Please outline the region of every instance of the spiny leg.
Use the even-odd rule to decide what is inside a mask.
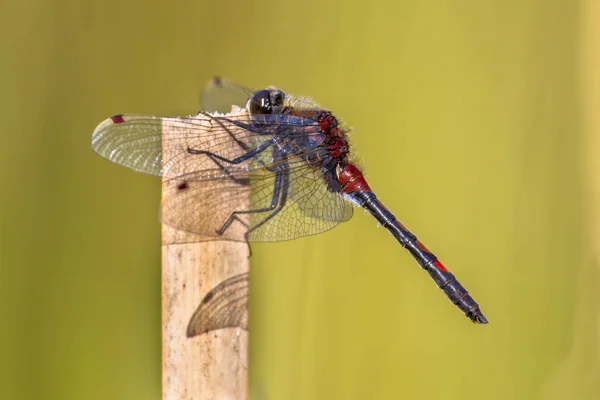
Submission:
[[[203,112],[201,113],[209,117],[219,124],[232,138],[241,148],[247,151],[250,151],[250,146],[236,137],[230,129],[222,122],[225,121],[237,127],[260,136],[270,136],[273,138],[270,140],[273,144],[277,143],[275,137],[281,135],[286,125],[289,129],[289,124],[284,124],[284,126],[274,123],[269,123],[265,121],[265,123],[247,123],[224,117],[212,117],[209,113]],[[270,171],[275,173],[275,170],[262,160],[256,159],[257,162]]]
[[[272,134],[272,133],[254,125],[240,122],[235,120],[222,117],[215,117],[206,112],[201,111],[200,113],[208,117],[220,125],[223,130],[227,132],[232,139],[234,141],[245,151],[249,152],[251,148],[244,141],[239,139],[226,125],[223,121],[226,121],[234,125],[247,131],[255,133],[261,135],[268,135]],[[258,159],[256,160],[263,166],[269,168],[262,160]],[[271,172],[275,172],[273,170],[269,169]]]
[[[187,148],[188,153],[198,155],[206,155],[230,178],[235,182],[245,185],[249,184],[249,178],[237,178],[223,165],[216,160],[222,161],[233,165],[242,163],[249,159],[254,157],[262,152],[272,145],[273,141],[268,141],[238,157],[233,159],[228,159],[210,151],[194,149],[190,147]]]
[[[205,154],[213,157],[221,161],[226,162],[230,164],[239,164],[259,154],[273,144],[273,140],[270,140],[263,143],[259,146],[251,150],[249,150],[244,154],[240,156],[233,159],[229,159],[221,156],[215,153],[205,150],[200,150],[194,149],[190,147],[187,148],[188,153],[193,154]]]
[[[278,206],[274,208],[272,213],[263,219],[262,221],[250,228],[248,230],[244,235],[247,243],[249,243],[249,234],[257,229],[263,225],[278,214],[286,204],[289,186],[289,170],[286,164],[286,168],[282,171],[283,173],[281,185],[281,197]]]
[[[212,153],[206,153],[207,156],[224,172],[226,176],[232,180],[233,182],[244,186],[248,186],[250,182],[249,178],[247,177],[239,178],[235,176],[232,173],[227,167],[221,164],[218,160],[213,157],[215,155]],[[196,154],[198,153],[194,153],[192,154]]]
[[[243,150],[248,151],[250,150],[250,147],[236,136],[223,122],[223,119],[230,123],[237,126],[236,121],[229,119],[218,117],[213,116],[206,112],[200,110],[200,113],[214,121],[220,125],[222,129],[226,131],[231,137]],[[247,127],[241,126],[245,130],[253,131]]]
[[[232,212],[221,228],[215,232],[220,236],[222,236],[232,223],[236,220],[247,228],[250,227],[237,215],[244,214],[251,214],[264,212],[268,212],[276,209],[280,201],[279,199],[281,191],[281,186],[284,175],[287,175],[287,170],[278,170],[275,174],[273,190],[273,195],[271,200],[271,204],[267,207],[259,209],[249,210],[240,210]],[[247,240],[247,232],[245,236]]]

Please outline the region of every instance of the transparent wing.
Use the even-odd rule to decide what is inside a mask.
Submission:
[[[215,116],[205,113],[187,117],[167,118],[147,116],[128,116],[120,115],[107,119],[97,127],[92,136],[92,148],[98,153],[109,160],[137,171],[171,178],[194,171],[204,171],[196,175],[196,179],[212,179],[225,176],[245,175],[252,169],[261,168],[278,160],[269,159],[269,152],[240,161],[248,152],[261,146],[279,136],[284,136],[289,140],[299,136],[312,137],[323,136],[318,123],[310,119],[288,115],[263,115],[255,117],[251,120],[244,108],[226,116]],[[317,147],[305,150],[306,152],[323,151]],[[168,148],[169,154],[163,154],[163,148]]]
[[[248,315],[249,277],[248,273],[238,275],[234,276],[222,282],[207,293],[191,318],[187,328],[187,336],[192,337],[215,330],[230,327],[237,327],[248,330]]]
[[[198,180],[193,173],[167,181],[163,188],[162,221],[170,226],[187,232],[231,240],[245,241],[247,231],[249,241],[276,241],[292,239],[324,232],[349,219],[352,215],[353,209],[340,193],[328,190],[322,173],[305,164],[296,164],[294,168],[285,169],[285,179],[279,181],[279,190],[276,190],[277,174],[265,169],[256,169],[245,178],[234,179],[230,178],[207,180]]]
[[[300,174],[294,170],[292,174],[293,183],[290,187],[289,196],[296,202],[303,213],[312,218],[317,218],[321,220],[335,222],[344,222],[351,218],[353,214],[353,207],[338,193],[342,193],[342,189],[338,180],[331,171],[324,172],[319,169],[308,168]],[[333,191],[337,195],[332,195]]]
[[[342,197],[341,191],[330,191],[322,171],[311,166],[302,166],[289,168],[289,182],[285,204],[267,223],[260,225],[269,213],[249,214],[249,225],[251,229],[248,239],[252,241],[270,241],[289,240],[324,232],[351,218],[353,214],[353,206]],[[269,178],[264,178],[264,184],[257,186],[251,185],[251,209],[263,209],[268,207],[273,196],[275,184],[275,177],[272,173]]]
[[[118,115],[105,120],[97,126],[92,135],[91,148],[98,153],[111,161],[137,171],[160,176],[162,169],[162,118],[141,116],[124,116]]]
[[[230,113],[233,104],[241,108],[245,107],[248,100],[253,95],[255,91],[220,77],[216,77],[207,83],[202,95],[202,102],[203,110],[209,112]]]
[[[240,220],[233,224],[221,234],[218,233],[233,212],[237,210],[247,210],[249,206],[250,190],[250,179],[242,179],[238,181],[232,179],[216,179],[199,181],[193,174],[188,174],[181,177],[163,182],[163,197],[161,209],[161,218],[162,222],[175,228],[186,232],[198,234],[216,239],[220,238],[229,240],[244,241],[248,223],[247,214],[240,216]]]

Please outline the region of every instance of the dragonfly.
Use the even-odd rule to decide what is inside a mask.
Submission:
[[[404,226],[376,196],[360,169],[352,159],[348,137],[349,129],[328,110],[321,107],[310,98],[291,95],[274,86],[255,91],[216,77],[208,84],[203,96],[204,110],[197,114],[183,117],[164,117],[129,115],[116,115],[102,122],[93,132],[91,146],[101,156],[133,170],[163,177],[162,222],[179,230],[200,235],[207,240],[233,240],[251,242],[288,240],[324,232],[351,218],[355,207],[364,209],[408,251],[451,301],[474,323],[483,324],[489,323],[478,304],[456,278],[420,240]]]

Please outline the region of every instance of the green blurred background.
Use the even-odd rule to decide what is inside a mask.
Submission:
[[[387,206],[433,250],[471,292],[491,322],[486,326],[473,325],[452,306],[404,250],[368,216],[359,211],[351,221],[327,233],[290,242],[256,245],[252,262],[250,385],[255,399],[600,399],[600,275],[596,262],[595,161],[592,88],[594,39],[599,7],[592,0],[464,2],[407,1],[389,2],[258,2],[28,1],[9,0],[0,18],[2,94],[0,300],[0,399],[160,399],[160,270],[159,179],[132,172],[99,158],[89,147],[91,133],[99,122],[114,114],[186,115],[199,110],[198,92],[215,73],[255,88],[273,84],[291,93],[310,96],[355,128],[350,138],[371,185]]]

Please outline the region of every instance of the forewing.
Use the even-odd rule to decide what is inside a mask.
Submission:
[[[207,151],[229,160],[235,159],[246,153],[251,144],[270,139],[267,134],[261,136],[258,130],[250,131],[244,128],[248,126],[248,113],[240,109],[225,118],[217,118],[205,113],[187,117],[166,118],[147,116],[117,116],[107,119],[98,126],[92,136],[92,148],[102,156],[114,162],[140,172],[164,176],[168,178],[194,171],[202,171],[206,173],[196,175],[200,179],[208,179],[223,176],[222,170],[216,162],[205,154],[194,154],[190,151]],[[163,154],[163,147],[168,149],[168,154]]]
[[[161,175],[162,165],[162,118],[142,116],[127,116],[117,115],[106,120],[99,124],[92,135],[91,148],[98,153],[111,161],[137,171],[155,175]]]
[[[291,139],[298,135],[312,136],[321,134],[319,124],[312,120],[288,115],[271,115],[259,116],[251,121],[246,109],[239,109],[225,116],[215,116],[202,112],[196,116],[168,118],[145,116],[117,116],[107,119],[97,127],[92,136],[92,148],[98,153],[109,160],[137,171],[172,178],[195,172],[195,179],[214,179],[227,176],[245,176],[252,169],[261,168],[281,161],[272,159],[269,152],[264,152],[253,157],[243,158],[251,151],[273,140],[274,136],[286,136]],[[166,148],[167,154],[163,154]]]

